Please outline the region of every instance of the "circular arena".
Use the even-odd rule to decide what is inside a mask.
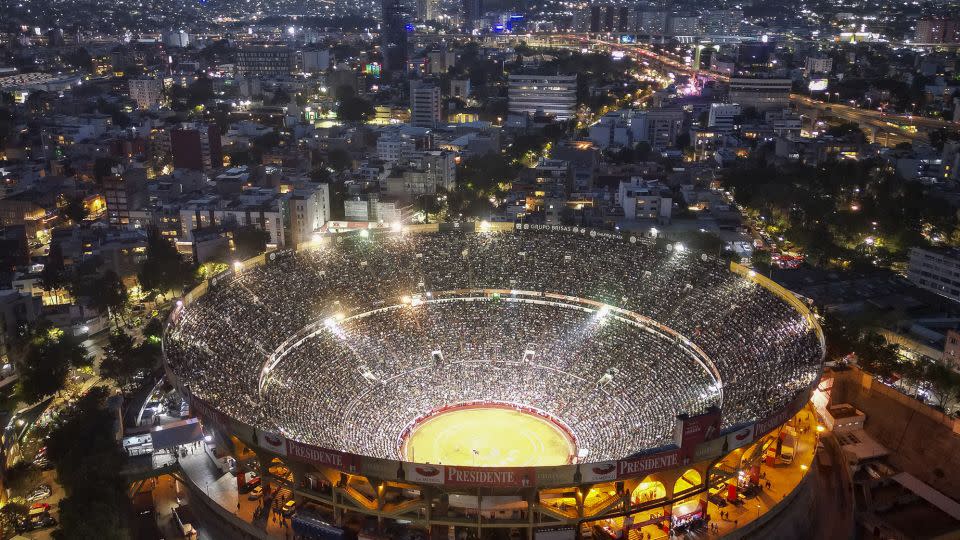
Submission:
[[[198,410],[250,431],[244,441],[283,455],[305,455],[304,447],[336,455],[338,469],[362,473],[366,463],[400,463],[399,480],[430,482],[420,466],[404,476],[402,463],[416,463],[477,468],[576,467],[578,481],[582,464],[613,463],[616,479],[627,475],[625,461],[678,443],[677,420],[713,412],[719,417],[701,441],[762,421],[804,399],[822,371],[823,340],[813,317],[791,296],[772,292],[751,272],[652,235],[624,235],[578,228],[515,225],[426,231],[384,230],[325,235],[296,250],[272,252],[254,264],[239,264],[189,295],[172,316],[163,340],[168,375]],[[266,433],[287,442],[279,451],[263,440]],[[607,466],[589,469],[606,480]]]

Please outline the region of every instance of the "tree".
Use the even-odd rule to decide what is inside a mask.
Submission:
[[[929,382],[931,393],[939,407],[945,411],[952,407],[960,397],[960,376],[950,368],[940,363],[934,362],[927,365],[923,375],[925,379]]]
[[[233,237],[236,257],[240,260],[245,260],[260,254],[266,250],[266,245],[269,240],[269,233],[252,225],[248,225],[239,228],[233,233]]]
[[[100,373],[102,377],[114,380],[120,388],[126,390],[130,388],[153,368],[156,358],[154,349],[147,345],[135,346],[133,339],[121,329],[112,331],[109,337],[105,355],[101,362]]]
[[[126,521],[130,504],[120,474],[124,458],[114,438],[115,413],[107,407],[108,390],[103,387],[94,387],[77,401],[76,406],[66,411],[61,421],[51,433],[47,444],[49,457],[56,468],[59,481],[67,494],[60,502],[60,517],[61,537],[82,540],[90,539],[119,540],[131,538]]]
[[[180,291],[192,278],[192,272],[189,264],[184,261],[182,256],[171,242],[159,234],[159,231],[154,230],[148,235],[146,260],[141,264],[138,279],[142,289],[156,295],[162,296],[171,291]]]
[[[338,148],[330,150],[327,155],[327,162],[331,168],[339,172],[343,171],[350,168],[353,162],[352,158],[349,152],[343,149]]]
[[[85,219],[89,213],[86,205],[83,201],[83,197],[78,195],[74,197],[69,197],[58,210],[61,219],[69,220],[73,223],[79,223]]]
[[[123,320],[123,316],[128,300],[128,293],[126,287],[118,275],[112,270],[108,270],[93,282],[93,287],[91,297],[91,305],[98,311],[102,313],[107,313],[115,325]]]
[[[66,285],[67,279],[62,249],[59,242],[51,242],[50,252],[48,254],[40,276],[41,287],[48,292],[59,291]]]
[[[370,118],[374,113],[374,107],[370,102],[357,96],[349,96],[340,100],[339,107],[337,111],[338,118],[348,122],[363,122]]]
[[[40,324],[35,327],[28,345],[27,351],[19,367],[19,377],[17,389],[18,397],[26,403],[33,403],[47,396],[59,392],[64,386],[69,368],[86,366],[90,364],[90,358],[82,345],[74,338],[47,324]]]

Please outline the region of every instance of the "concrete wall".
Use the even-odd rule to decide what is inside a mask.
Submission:
[[[866,432],[890,450],[889,462],[896,467],[911,473],[945,494],[960,494],[960,420],[952,418],[871,378],[858,369],[836,373],[830,404],[851,403],[867,415],[865,426]]]

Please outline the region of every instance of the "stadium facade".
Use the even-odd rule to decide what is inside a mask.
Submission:
[[[400,231],[358,231],[322,236],[292,252],[271,252],[233,267],[186,294],[171,317],[164,340],[166,374],[204,424],[240,461],[256,456],[265,482],[289,488],[298,501],[309,501],[335,526],[343,526],[354,516],[367,516],[385,527],[401,524],[444,539],[452,527],[521,530],[525,538],[573,538],[592,523],[614,519],[623,530],[651,524],[677,528],[704,516],[711,480],[734,474],[768,447],[773,435],[805,408],[821,374],[824,349],[822,331],[807,306],[788,291],[745,267],[690,253],[661,239],[566,227],[502,224],[409,226]],[[651,335],[669,348],[670,364],[650,364],[660,379],[628,372],[638,365],[613,358],[586,361],[580,355],[565,365],[587,364],[591,378],[577,372],[559,382],[564,389],[582,379],[584,396],[606,399],[599,408],[532,402],[542,396],[513,392],[506,401],[537,410],[557,420],[588,448],[561,465],[486,467],[405,461],[397,449],[406,429],[442,408],[480,399],[425,399],[419,411],[375,406],[380,398],[393,407],[391,387],[405,388],[401,364],[359,362],[353,377],[314,366],[337,359],[336,334],[373,331],[353,323],[404,310],[429,310],[445,301],[467,306],[466,317],[498,317],[488,306],[536,305],[610,318],[617,325]],[[331,287],[327,291],[289,290],[278,296],[302,298],[330,293],[321,303],[302,304],[294,310],[303,320],[281,323],[276,309],[255,286],[289,286],[291,270],[306,261],[297,257],[317,257],[312,272]],[[592,267],[611,278],[642,259],[658,266],[633,268],[635,280],[658,290],[637,301],[629,287],[611,293],[608,281],[591,283],[588,275],[559,276]],[[424,343],[421,373],[435,376],[472,352]],[[533,351],[508,351],[516,360],[465,361],[471,370],[498,369],[531,374],[540,346]],[[323,396],[345,386],[365,386],[359,401],[381,416],[355,416],[342,396],[328,404]],[[284,324],[277,335],[244,360],[242,353],[220,367],[221,356],[247,346],[264,329]],[[497,271],[483,257],[484,235],[506,240],[506,258]],[[306,345],[313,347],[295,354],[314,359],[309,371],[294,359],[292,373],[282,374],[287,352]],[[226,318],[220,346],[209,340],[210,316]],[[409,239],[415,247],[356,248],[362,244],[386,246],[389,238]],[[361,290],[351,296],[333,274],[348,274]],[[324,266],[330,253],[340,249],[355,255],[334,259],[347,267]],[[422,264],[402,279],[383,268]],[[584,342],[603,341],[610,329],[592,332]],[[691,313],[719,312],[712,326],[706,316],[691,321]],[[279,478],[267,470],[278,463],[290,471]],[[682,399],[672,394],[693,386],[692,397]],[[305,377],[307,392],[289,393]],[[449,260],[453,269],[431,268],[442,260]],[[399,346],[426,338],[412,333]],[[582,264],[570,260],[586,245]],[[253,375],[234,371],[246,361]],[[550,312],[528,319],[532,322],[557,316]],[[592,414],[609,417],[600,422],[580,417]],[[643,305],[649,300],[664,304],[649,311]],[[465,341],[477,337],[468,330],[458,330]],[[763,327],[778,327],[773,338],[764,334]],[[308,413],[283,416],[292,406]],[[700,379],[691,379],[682,368],[696,371]],[[500,273],[493,281],[476,273]],[[640,389],[629,386],[634,378],[643,381]],[[750,344],[748,340],[764,335],[762,344]],[[364,357],[377,349],[358,347]],[[441,254],[419,251],[438,246]],[[638,340],[631,350],[650,346]],[[637,414],[646,402],[657,404]],[[325,423],[345,422],[328,430]]]

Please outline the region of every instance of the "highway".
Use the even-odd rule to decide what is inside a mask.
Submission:
[[[791,94],[790,99],[801,113],[807,112],[810,117],[832,116],[848,122],[854,122],[872,135],[871,139],[887,146],[894,146],[902,142],[927,142],[929,132],[943,128],[950,129],[960,129],[960,124],[939,119],[917,116],[884,113],[871,109],[864,109],[838,103],[829,103],[813,99],[802,94]],[[729,75],[707,69],[695,70],[677,55],[657,53],[641,44],[625,44],[574,34],[565,34],[552,38],[567,42],[567,46],[582,47],[587,45],[607,51],[619,50],[636,61],[654,62],[651,68],[671,71],[678,75],[701,76],[729,83]]]

